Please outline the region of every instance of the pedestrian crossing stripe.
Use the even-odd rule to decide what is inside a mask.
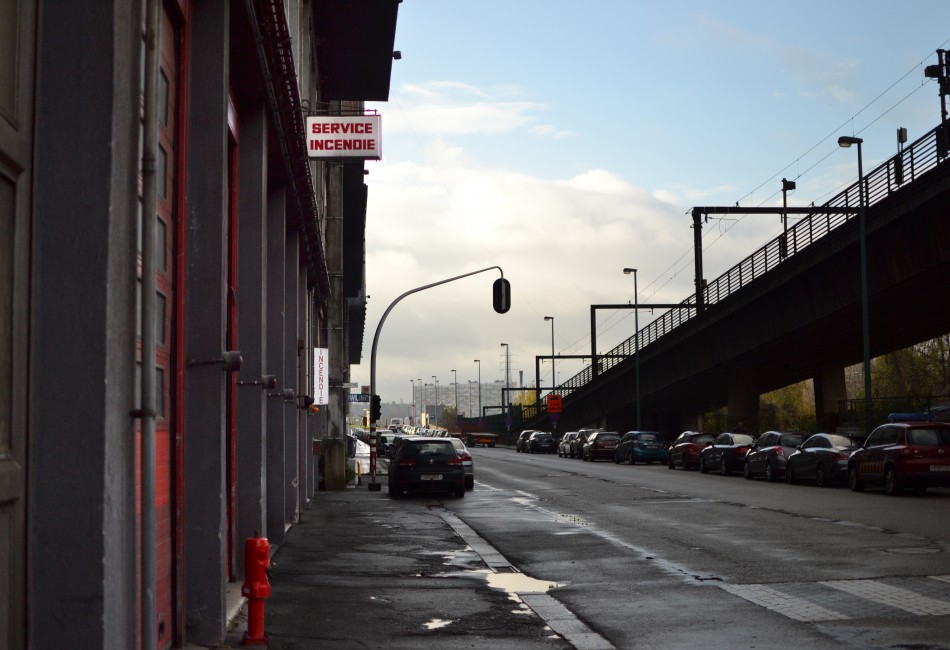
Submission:
[[[950,574],[920,578],[902,578],[874,580],[837,580],[808,583],[752,584],[718,584],[720,588],[747,601],[797,621],[812,622],[847,620],[882,614],[890,608],[920,616],[933,616],[950,615]],[[896,586],[888,582],[900,582]]]

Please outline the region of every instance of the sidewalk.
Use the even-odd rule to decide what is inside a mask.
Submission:
[[[285,544],[274,553],[269,576],[273,595],[265,601],[265,633],[269,639],[268,648],[292,650],[366,648],[492,648],[571,648],[571,644],[553,632],[531,609],[502,590],[489,587],[485,576],[493,571],[482,557],[445,520],[457,520],[442,507],[440,497],[412,497],[396,500],[388,498],[384,479],[382,492],[369,492],[365,475],[362,485],[339,492],[318,492],[301,514],[301,521],[290,530]],[[239,648],[247,625],[244,609],[235,620],[225,648]]]

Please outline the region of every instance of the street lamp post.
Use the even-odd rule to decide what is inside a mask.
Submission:
[[[853,144],[857,145],[858,160],[859,204],[859,223],[861,290],[862,327],[865,401],[865,435],[870,435],[872,427],[871,382],[870,348],[869,333],[869,317],[868,272],[867,258],[865,206],[866,202],[863,173],[862,147],[863,139],[851,136],[842,136],[837,140],[840,147],[848,148]]]
[[[510,363],[509,344],[502,342],[500,345],[506,349],[506,357],[505,388],[502,398],[502,402],[503,412],[506,412],[506,399],[510,390]]]
[[[453,374],[453,382],[455,386],[455,412],[454,421],[455,427],[457,430],[458,420],[458,390],[457,373],[455,369],[450,370]]]
[[[468,381],[468,385],[469,407],[469,413],[468,417],[471,418],[472,404],[472,393],[471,386],[472,380],[466,380]]]
[[[623,274],[633,274],[634,278],[635,292],[634,308],[635,318],[635,391],[636,413],[636,430],[641,430],[640,380],[639,365],[640,350],[639,345],[638,304],[637,269],[633,268],[623,268]]]
[[[416,410],[415,403],[416,405],[415,398],[415,380],[411,378],[410,381],[412,385],[412,408],[410,413],[410,417],[415,417],[415,408]]]
[[[550,321],[551,325],[551,348],[552,384],[552,391],[556,385],[555,361],[554,357],[555,353],[554,336],[554,316],[545,316],[544,319],[546,321]]]
[[[476,359],[473,361],[477,364],[478,370],[478,415],[479,421],[481,418],[482,405],[481,396],[481,389],[480,366],[480,360]]]
[[[435,396],[434,409],[436,417],[436,424],[438,424],[439,413],[438,409],[439,399],[439,390],[437,376],[433,375],[432,377],[434,381],[435,391]]]

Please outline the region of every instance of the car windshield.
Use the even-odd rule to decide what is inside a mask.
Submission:
[[[658,441],[658,435],[653,433],[642,433],[637,436],[640,442],[645,442],[650,443]]]
[[[856,446],[854,442],[850,439],[844,436],[834,435],[830,435],[829,439],[832,445],[836,447],[852,447]]]
[[[909,444],[918,445],[950,445],[950,429],[921,428],[907,430],[907,438]]]
[[[788,448],[795,448],[803,442],[803,434],[791,434],[789,435],[785,435],[781,437],[781,446]]]
[[[702,434],[692,437],[690,440],[690,442],[703,444],[704,443],[711,442],[715,440],[715,436],[711,434]]]
[[[602,434],[597,434],[595,439],[602,442],[612,440],[619,440],[620,438],[619,434],[606,434],[600,433]]]
[[[439,441],[431,441],[429,442],[419,442],[408,445],[405,451],[405,455],[411,456],[422,455],[455,455],[455,449],[451,442],[447,441],[443,442]]]
[[[541,433],[539,434],[534,434],[532,437],[537,440],[551,440],[553,436],[549,433]]]
[[[733,444],[738,445],[750,445],[754,443],[754,439],[752,436],[741,434],[732,436]]]

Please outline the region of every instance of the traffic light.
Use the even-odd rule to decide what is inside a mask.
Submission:
[[[373,394],[371,404],[370,418],[371,422],[375,422],[381,420],[381,399],[379,395]]]
[[[503,314],[508,312],[510,308],[510,282],[504,278],[497,278],[493,284],[493,304],[494,310],[498,313]]]

